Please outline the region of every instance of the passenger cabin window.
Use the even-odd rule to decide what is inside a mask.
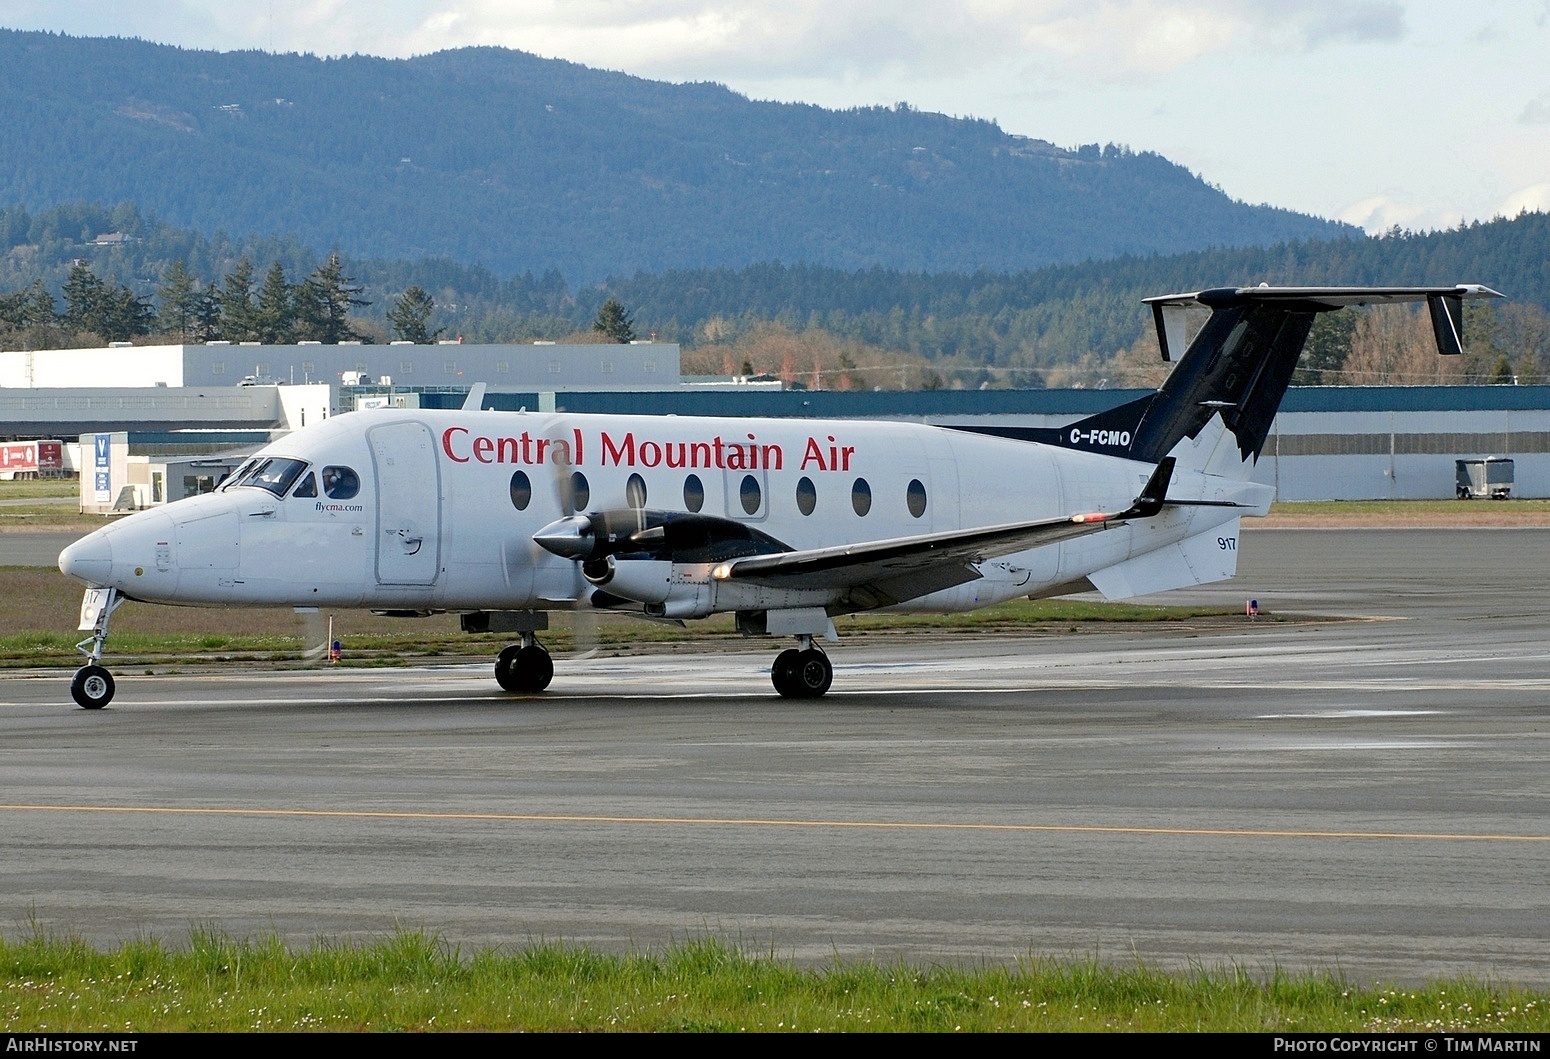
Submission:
[[[699,513],[703,508],[705,497],[703,484],[697,475],[689,474],[685,480],[683,492],[685,509],[692,513]]]
[[[569,480],[571,495],[571,505],[574,510],[579,511],[585,509],[590,501],[590,486],[585,476],[580,471],[572,473]]]
[[[804,476],[798,481],[796,493],[797,506],[802,515],[807,516],[812,514],[816,506],[816,489],[812,480]]]
[[[854,511],[859,516],[864,516],[868,514],[872,503],[872,497],[869,485],[865,479],[857,478],[853,485],[851,497]]]
[[[922,482],[917,479],[912,479],[907,488],[907,504],[910,514],[917,519],[924,515],[927,505],[927,497],[926,490]]]
[[[532,488],[530,479],[524,471],[518,470],[513,475],[510,482],[510,497],[513,507],[519,511],[527,510],[532,498]]]
[[[637,473],[631,473],[626,485],[626,500],[629,507],[636,510],[644,509],[647,498],[647,487],[641,475]]]
[[[752,475],[745,475],[741,483],[739,491],[741,505],[746,514],[752,516],[758,514],[762,501],[762,490],[756,477]]]
[[[321,473],[323,491],[329,497],[336,500],[345,500],[353,498],[359,493],[360,481],[356,472],[352,468],[341,466],[325,466]]]
[[[318,491],[315,476],[309,472],[303,476],[291,495],[297,498],[314,498],[318,495]]]

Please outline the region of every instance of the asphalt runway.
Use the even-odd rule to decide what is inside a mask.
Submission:
[[[97,714],[70,705],[63,672],[0,677],[0,930],[13,937],[38,928],[106,944],[150,934],[177,943],[196,927],[297,941],[376,938],[399,928],[425,929],[462,945],[571,941],[622,952],[708,935],[807,964],[844,960],[1002,962],[1049,955],[1168,967],[1311,968],[1400,983],[1457,974],[1550,986],[1550,614],[1542,584],[1550,530],[1260,531],[1245,534],[1239,580],[1162,598],[1240,604],[1253,595],[1271,615],[1259,621],[1056,631],[1037,636],[900,635],[837,645],[834,691],[816,704],[778,701],[767,681],[774,642],[628,658],[559,660],[551,692],[528,700],[499,695],[486,667],[308,672],[195,671],[150,677],[119,669],[119,698]],[[1340,620],[1272,620],[1301,612]]]

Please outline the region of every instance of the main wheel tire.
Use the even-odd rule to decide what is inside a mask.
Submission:
[[[503,690],[514,692],[523,690],[514,684],[513,667],[522,648],[518,645],[512,645],[502,650],[496,660],[494,669],[497,682]]]
[[[831,687],[833,676],[832,664],[824,653],[814,647],[800,652],[795,669],[795,682],[800,696],[806,698],[817,698],[823,696]]]
[[[108,670],[98,665],[87,665],[76,672],[71,684],[71,695],[75,702],[84,709],[94,710],[103,708],[111,702],[116,690],[114,679]]]
[[[534,693],[544,691],[552,680],[554,670],[551,656],[543,647],[530,646],[521,649],[513,669],[521,686],[519,690]]]
[[[801,652],[793,648],[781,652],[772,663],[771,678],[775,690],[783,697],[800,697],[801,693],[798,686],[796,671]]]
[[[551,682],[553,674],[553,662],[548,652],[543,647],[512,645],[503,650],[498,657],[495,666],[495,674],[498,684],[506,691],[516,693],[534,693],[543,691]]]

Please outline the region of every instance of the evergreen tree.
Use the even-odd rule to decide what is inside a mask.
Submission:
[[[1353,310],[1319,314],[1315,319],[1297,369],[1292,377],[1292,385],[1340,385],[1344,380],[1340,373],[1349,357],[1358,316]]]
[[[58,318],[53,297],[44,287],[41,280],[34,280],[28,288],[6,295],[0,295],[0,340],[7,344],[4,348],[21,349],[56,348],[63,344],[65,337],[58,329]]]
[[[253,298],[253,269],[248,259],[244,256],[226,277],[220,296],[221,316],[220,326],[223,337],[234,342],[257,340],[259,331],[257,310]]]
[[[421,344],[427,344],[435,340],[445,329],[439,328],[433,332],[429,330],[429,321],[435,309],[435,299],[419,285],[412,285],[396,301],[388,316],[395,338]]]
[[[24,326],[23,321],[27,298],[25,291],[19,291],[14,293],[0,296],[0,328],[11,329],[18,329]]]
[[[173,262],[166,271],[162,285],[157,291],[161,309],[157,318],[158,327],[165,333],[178,336],[182,341],[188,341],[195,332],[202,295],[197,289],[195,279],[188,271],[182,258]]]
[[[41,280],[34,280],[29,290],[29,297],[23,311],[25,326],[36,327],[52,326],[58,322],[58,316],[53,295],[45,288]]]
[[[633,322],[621,303],[616,298],[609,298],[602,305],[592,326],[592,330],[606,336],[611,342],[628,343],[634,340],[636,336],[633,326]]]
[[[195,318],[192,339],[197,342],[210,342],[222,339],[221,318],[222,314],[221,293],[218,289],[212,286],[199,293],[195,306]]]
[[[95,335],[108,342],[125,341],[149,333],[154,317],[154,312],[148,302],[121,285],[107,283],[97,277],[85,263],[79,261],[74,264],[64,287],[66,306],[61,322],[65,329],[80,335],[86,334]]]
[[[258,296],[257,321],[259,341],[269,344],[283,344],[294,342],[297,324],[297,301],[295,287],[287,281],[282,264],[276,260],[269,270]]]
[[[109,342],[127,341],[150,333],[157,317],[148,300],[136,295],[126,287],[115,284],[104,288],[99,317],[95,331]]]
[[[94,274],[87,264],[78,260],[72,266],[62,291],[65,302],[65,309],[60,319],[62,326],[68,331],[79,333],[97,333],[101,318],[106,287],[102,280]]]
[[[335,344],[347,340],[358,340],[364,337],[349,327],[348,318],[351,307],[365,307],[371,303],[358,297],[363,288],[355,284],[354,278],[345,275],[339,255],[335,252],[307,278],[298,294],[299,337],[316,340],[326,344]]]

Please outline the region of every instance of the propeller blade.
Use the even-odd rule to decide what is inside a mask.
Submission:
[[[587,589],[579,603],[579,609],[573,612],[573,629],[572,656],[578,659],[590,659],[599,653],[598,613],[590,602],[591,586],[587,585]]]
[[[318,607],[295,607],[294,611],[300,620],[302,645],[301,659],[307,665],[319,665],[327,658],[330,645],[327,619]]]

